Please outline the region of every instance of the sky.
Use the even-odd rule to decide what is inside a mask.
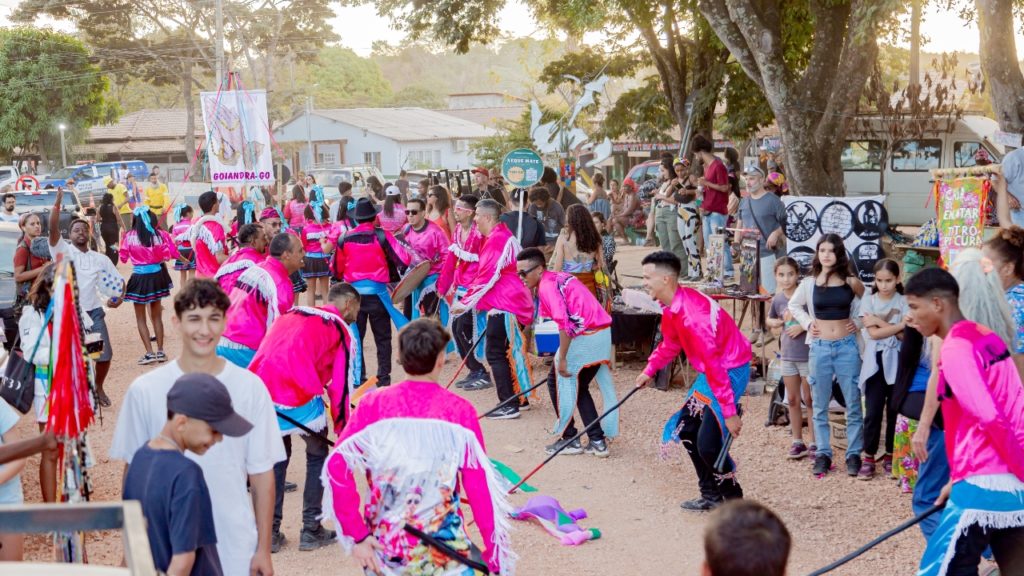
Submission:
[[[334,7],[337,16],[331,22],[341,38],[341,44],[364,56],[370,55],[373,41],[385,40],[394,45],[400,44],[404,36],[391,28],[387,19],[379,17],[371,4],[357,7]],[[954,11],[943,11],[932,5],[925,10],[921,33],[928,39],[921,48],[928,52],[949,52],[956,51],[977,53],[978,49],[978,30],[975,23],[963,23]],[[509,0],[498,17],[503,29],[512,36],[529,36],[541,39],[548,33],[537,26],[529,10],[518,0]],[[0,26],[10,25],[9,16],[20,0],[0,0]],[[1017,40],[1018,59],[1024,57],[1024,36],[1018,33]],[[597,33],[584,37],[587,43],[601,42],[601,35]],[[56,27],[66,29],[65,25]]]

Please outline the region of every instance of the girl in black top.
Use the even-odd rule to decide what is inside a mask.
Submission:
[[[100,234],[105,246],[105,253],[116,266],[118,257],[119,223],[117,211],[113,201],[113,196],[109,193],[104,193],[98,212],[100,225]]]

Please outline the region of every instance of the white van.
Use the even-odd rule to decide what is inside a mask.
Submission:
[[[994,120],[981,116],[965,116],[957,121],[951,132],[928,134],[919,139],[898,142],[885,167],[884,191],[890,224],[917,226],[935,217],[935,203],[931,196],[934,184],[930,170],[938,168],[955,168],[975,166],[974,155],[980,147],[986,149],[994,162],[999,162],[1006,151],[1003,146],[992,141],[999,125]],[[879,161],[882,142],[852,128],[848,134],[842,156],[847,196],[877,195],[880,187]]]

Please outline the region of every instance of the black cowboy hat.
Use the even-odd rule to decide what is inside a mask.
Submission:
[[[347,213],[349,216],[358,221],[369,220],[375,217],[379,213],[380,208],[376,206],[367,198],[360,198],[353,209]]]

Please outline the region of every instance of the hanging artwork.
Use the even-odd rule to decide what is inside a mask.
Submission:
[[[809,271],[819,238],[825,234],[836,234],[841,238],[853,268],[863,282],[870,284],[874,279],[873,269],[876,262],[884,256],[880,241],[888,228],[888,218],[884,203],[884,196],[858,197],[831,197],[787,196],[782,199],[786,206],[785,234],[787,239],[788,255],[796,260],[804,273]]]
[[[739,287],[740,291],[746,294],[758,294],[760,290],[760,240],[756,237],[752,235],[746,235],[741,240],[739,244]]]
[[[966,176],[947,176],[936,180],[935,189],[940,252],[943,262],[947,265],[952,262],[958,252],[969,247],[980,247],[983,241],[982,234],[985,224],[985,207],[990,185],[988,177]]]
[[[203,92],[200,99],[207,136],[207,154],[213,185],[238,183],[243,184],[273,184],[274,178],[265,90],[231,90],[215,92]]]
[[[724,234],[710,234],[706,248],[707,259],[705,280],[722,285],[724,276],[724,254],[726,243],[726,238]]]

